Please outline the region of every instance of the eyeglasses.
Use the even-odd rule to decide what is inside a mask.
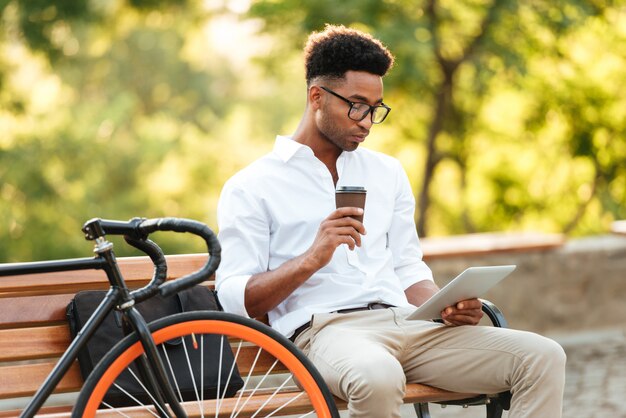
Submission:
[[[348,116],[351,119],[355,121],[362,121],[371,111],[371,120],[375,125],[383,122],[391,110],[392,109],[384,104],[373,106],[360,102],[353,102],[346,98],[323,86],[319,87],[327,92],[344,101],[350,105]]]

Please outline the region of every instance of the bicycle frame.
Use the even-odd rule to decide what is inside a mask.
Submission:
[[[105,239],[103,229],[98,225],[100,232],[94,236],[96,242],[94,251],[98,255],[93,258],[83,258],[49,261],[0,265],[0,276],[18,275],[79,270],[103,269],[111,286],[103,300],[61,357],[51,372],[20,415],[29,418],[34,416],[53,392],[55,388],[77,358],[79,351],[84,347],[107,316],[114,309],[121,310],[126,331],[136,331],[147,355],[138,359],[138,367],[143,378],[156,395],[157,411],[166,411],[165,400],[172,409],[177,417],[187,417],[175,395],[145,320],[134,307],[135,301],[127,287],[117,263],[113,250],[113,244]],[[165,398],[162,398],[157,388],[161,389]],[[158,412],[162,416],[168,417],[162,412]],[[89,221],[99,223],[99,220]]]
[[[51,394],[77,357],[78,353],[84,346],[107,315],[113,308],[119,296],[119,290],[112,288],[106,295],[103,301],[84,327],[70,345],[21,414],[21,416],[28,417],[34,416]],[[104,269],[111,285],[113,276],[109,274],[110,269],[105,258],[100,255],[98,257],[41,262],[25,263],[4,266],[0,266],[0,276],[18,275],[65,271],[96,269]]]

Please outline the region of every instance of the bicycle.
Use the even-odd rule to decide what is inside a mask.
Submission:
[[[21,417],[32,417],[37,413],[107,315],[115,309],[133,330],[107,353],[88,376],[72,411],[72,417],[91,417],[105,410],[124,416],[150,415],[160,417],[221,416],[224,411],[230,416],[270,417],[287,411],[298,412],[300,416],[339,417],[333,397],[311,362],[284,336],[258,321],[219,311],[188,312],[169,316],[148,324],[137,310],[136,305],[158,294],[166,297],[205,281],[214,273],[220,262],[220,247],[216,235],[205,225],[196,221],[178,218],[134,219],[122,222],[95,218],[85,223],[82,229],[87,240],[94,241],[95,257],[0,265],[0,276],[92,269],[103,269],[111,286],[105,297],[22,412]],[[243,386],[232,398],[226,398],[226,389],[221,394],[219,388],[215,399],[205,399],[203,390],[204,368],[201,363],[194,376],[187,350],[199,349],[203,352],[204,342],[219,335],[220,341],[228,340],[236,363],[239,356],[255,356],[250,369],[246,371]],[[166,283],[167,267],[165,256],[159,246],[147,237],[155,231],[170,231],[197,235],[205,241],[210,256],[205,265],[195,272]],[[122,235],[127,243],[148,255],[155,266],[153,277],[146,286],[135,290],[128,289],[116,260],[112,244],[105,235]],[[148,395],[150,402],[141,402],[134,398],[130,400],[134,407],[118,407],[103,402],[106,393],[114,387],[119,391],[118,379],[123,373],[130,373]],[[181,341],[187,356],[189,371],[174,370],[169,362],[166,343],[175,340]],[[196,399],[189,401],[182,398],[176,377],[179,372],[190,372],[194,381],[199,380],[199,391],[194,383]],[[221,376],[222,351],[220,351],[218,381],[230,382],[234,367],[230,368],[228,375]],[[279,372],[279,383],[266,384]],[[253,370],[258,364],[261,370],[258,374]],[[139,377],[133,371],[136,367]]]

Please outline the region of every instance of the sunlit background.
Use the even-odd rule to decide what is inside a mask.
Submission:
[[[440,0],[265,0],[261,1],[87,0],[0,1],[0,263],[87,255],[89,248],[79,229],[88,218],[128,219],[134,217],[178,216],[201,220],[216,228],[216,204],[222,185],[235,171],[272,149],[275,135],[293,132],[305,106],[305,86],[301,50],[309,32],[323,29],[325,23],[339,23],[368,31],[383,41],[396,55],[397,64],[385,80],[385,102],[394,109],[385,123],[374,128],[365,146],[399,157],[408,173],[418,202],[416,218],[421,236],[437,236],[490,231],[535,231],[564,233],[571,237],[605,233],[613,220],[626,218],[626,7],[623,2],[595,1]],[[168,236],[162,242],[166,252],[201,252],[201,243]],[[123,247],[116,249],[119,255],[134,254]]]

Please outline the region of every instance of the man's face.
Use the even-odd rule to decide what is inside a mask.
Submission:
[[[347,151],[354,151],[366,138],[372,125],[370,113],[361,121],[352,120],[348,116],[350,105],[346,102],[326,91],[320,90],[323,95],[321,107],[316,116],[317,126],[320,133],[324,138],[342,150]],[[383,85],[381,77],[367,72],[348,71],[345,75],[345,79],[332,85],[324,86],[351,101],[365,103],[373,106],[382,104],[383,94]]]

